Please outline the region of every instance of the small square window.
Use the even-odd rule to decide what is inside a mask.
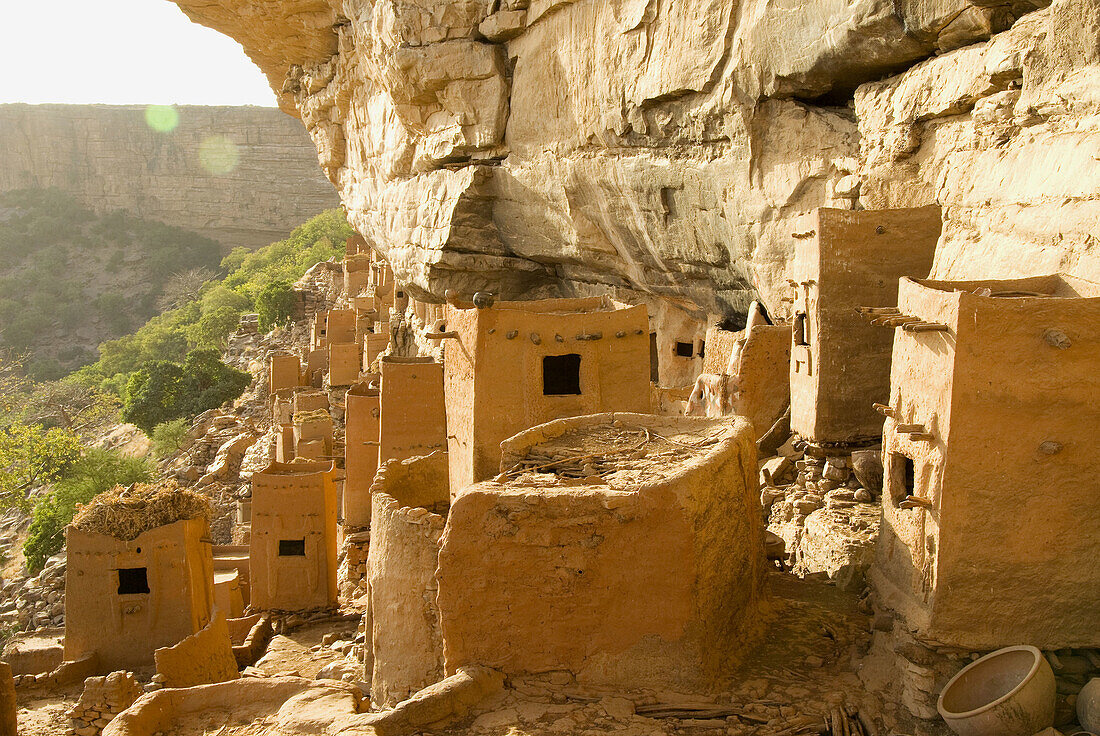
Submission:
[[[691,342],[687,342],[677,341],[675,344],[675,354],[679,357],[685,357],[690,358],[694,356],[694,344]]]
[[[119,580],[118,589],[118,595],[141,594],[148,594],[150,591],[147,578],[147,568],[141,567],[139,568],[119,568],[117,572]]]
[[[544,356],[543,361],[543,395],[581,395],[580,378],[580,370],[581,356],[577,354],[567,354],[558,356]]]
[[[279,556],[305,556],[305,539],[294,539],[292,540],[279,540]]]

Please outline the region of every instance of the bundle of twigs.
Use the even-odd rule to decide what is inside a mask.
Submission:
[[[634,437],[641,437],[640,441],[626,447],[611,447],[596,452],[568,455],[561,453],[549,453],[533,448],[527,456],[511,467],[504,475],[509,477],[519,475],[526,472],[543,472],[552,473],[564,477],[581,478],[604,474],[613,468],[606,467],[606,462],[612,458],[618,459],[622,456],[640,452],[645,453],[644,449],[651,439],[650,432],[643,427]]]
[[[73,521],[73,526],[82,531],[103,534],[125,542],[134,539],[146,531],[178,521],[202,517],[209,523],[212,517],[212,513],[209,500],[201,494],[179,488],[175,481],[165,481],[157,484],[135,484],[127,488],[118,486],[95,497],[86,505],[82,506]]]
[[[769,727],[763,727],[772,722],[769,718],[746,711],[743,707],[731,705],[705,704],[694,705],[658,704],[637,706],[636,711],[637,715],[654,718],[697,719],[708,720],[734,717],[744,722],[760,726],[755,736],[807,736],[814,734],[821,736],[879,736],[870,720],[861,714],[852,706],[836,706],[824,715],[802,714],[784,719],[782,723],[774,723]]]

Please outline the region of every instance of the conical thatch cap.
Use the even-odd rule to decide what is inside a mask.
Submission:
[[[84,532],[103,534],[124,541],[133,540],[146,531],[179,521],[203,517],[209,527],[212,516],[212,511],[209,500],[201,494],[180,488],[174,481],[166,481],[155,484],[135,484],[127,488],[119,486],[98,495],[80,509],[71,525]]]

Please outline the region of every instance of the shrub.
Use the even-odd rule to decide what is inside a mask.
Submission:
[[[123,419],[136,425],[148,433],[157,425],[184,415],[184,372],[181,365],[167,361],[156,361],[147,364],[131,375],[127,384],[122,413]]]
[[[188,336],[191,343],[199,348],[225,348],[228,336],[239,326],[241,313],[230,306],[221,306],[203,315],[198,322],[188,329]]]
[[[95,496],[117,485],[125,486],[138,482],[148,482],[152,477],[152,469],[148,461],[138,458],[129,458],[108,450],[89,447],[82,457],[71,465],[49,493],[38,502],[33,511],[28,536],[23,548],[28,569],[33,573],[41,570],[48,558],[58,552],[64,544],[64,530],[74,517],[78,504],[87,503]]]
[[[153,445],[153,453],[158,459],[163,459],[175,453],[182,447],[184,439],[190,429],[191,423],[186,418],[180,418],[159,424],[152,431],[151,438]]]
[[[80,439],[71,431],[58,428],[46,430],[39,425],[16,422],[0,429],[0,508],[15,507],[26,510],[31,506],[27,495],[31,489],[56,480],[80,455]]]
[[[179,418],[189,419],[202,412],[216,407],[239,396],[251,382],[251,374],[231,368],[221,361],[219,352],[214,349],[196,349],[188,354],[182,366],[168,361],[157,361],[147,364],[131,376],[127,385],[122,414],[124,419],[151,433],[157,425]]]
[[[261,290],[256,299],[256,307],[258,316],[259,330],[263,333],[270,331],[273,327],[287,324],[291,318],[295,301],[293,286],[285,280],[278,280],[268,284]]]
[[[188,354],[183,366],[186,381],[187,395],[186,413],[192,417],[202,412],[219,406],[240,396],[253,380],[251,374],[233,368],[222,361],[219,351],[212,349],[196,349]]]

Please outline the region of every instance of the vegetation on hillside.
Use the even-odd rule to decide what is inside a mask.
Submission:
[[[168,361],[149,362],[131,375],[127,385],[122,414],[123,419],[136,425],[150,435],[159,424],[183,418],[189,419],[204,411],[217,407],[240,396],[251,382],[251,374],[233,368],[222,362],[219,351],[212,349],[197,349],[188,353],[182,365]]]
[[[95,359],[95,345],[133,330],[158,312],[157,303],[178,277],[197,270],[212,274],[224,250],[219,243],[183,229],[141,219],[121,210],[100,216],[82,207],[70,196],[56,190],[32,189],[0,193],[0,346],[27,355],[26,368],[30,376],[40,379],[56,379]]]
[[[150,364],[165,361],[182,366],[189,352],[198,349],[223,349],[228,337],[237,327],[242,313],[260,312],[264,330],[287,320],[293,301],[290,285],[316,263],[343,255],[345,240],[352,232],[340,210],[329,210],[313,218],[293,231],[287,239],[252,252],[242,248],[233,249],[220,263],[224,278],[207,280],[192,298],[151,319],[134,333],[100,345],[98,361],[82,369],[78,374],[82,380],[124,399],[132,376]]]
[[[31,572],[39,570],[47,559],[61,548],[64,528],[75,512],[77,504],[116,484],[127,484],[151,478],[153,466],[145,460],[123,457],[117,452],[87,446],[101,427],[117,418],[117,400],[75,380],[39,382],[27,376],[20,360],[5,352],[0,354],[0,482],[0,508],[15,507],[32,513],[32,526],[24,549]]]
[[[17,356],[31,346],[15,343],[16,351],[0,345],[0,507],[33,508],[32,523],[24,551],[31,572],[39,570],[63,545],[65,528],[81,504],[113,486],[151,481],[154,469],[150,461],[125,457],[116,452],[88,446],[100,427],[121,417],[142,427],[154,439],[156,455],[163,456],[178,450],[194,415],[239,396],[252,377],[221,362],[221,350],[244,313],[259,312],[266,329],[287,322],[294,302],[291,284],[317,263],[343,254],[343,243],[351,231],[338,209],[317,216],[294,231],[288,239],[254,252],[236,248],[220,262],[222,278],[198,265],[183,269],[161,284],[160,293],[147,295],[151,308],[170,307],[127,336],[101,344],[99,360],[60,380],[41,380],[42,356],[23,362]],[[75,222],[88,213],[76,212],[63,196],[53,200],[59,223],[68,223],[71,242],[80,243]],[[25,216],[18,201],[0,195],[0,232],[9,221]],[[124,311],[134,292],[121,290],[113,294],[104,293],[100,302],[115,297],[115,309]],[[6,327],[9,291],[0,291],[0,327]],[[52,229],[37,220],[33,230]],[[165,270],[171,266],[160,259],[157,268]]]

